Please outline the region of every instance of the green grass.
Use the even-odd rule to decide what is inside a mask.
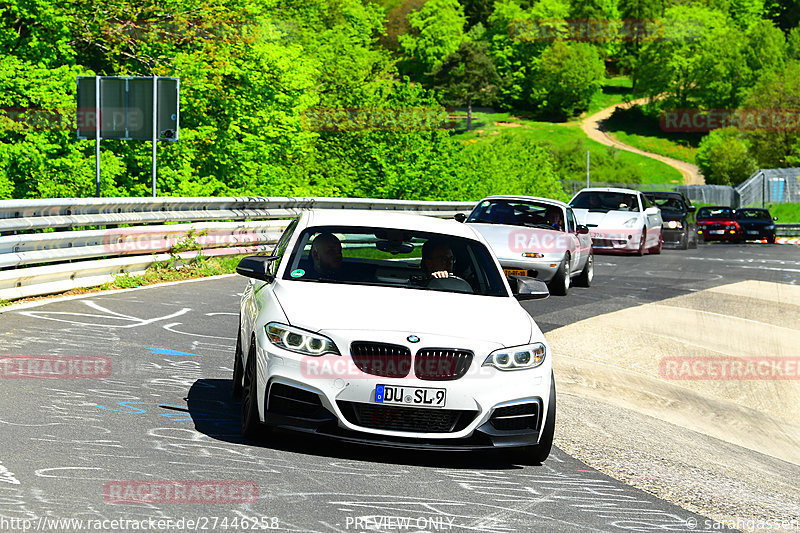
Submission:
[[[583,146],[583,150],[570,155],[571,159],[568,163],[574,170],[561,172],[562,179],[575,180],[585,180],[586,149],[590,150],[590,158],[595,161],[594,165],[590,164],[590,170],[605,178],[593,177],[594,181],[609,181],[627,183],[634,181],[624,175],[613,176],[617,179],[608,179],[609,173],[603,171],[601,159],[614,159],[633,169],[648,183],[682,183],[682,175],[678,170],[663,163],[637,154],[611,148],[589,139],[581,128],[579,123],[565,123],[539,122],[524,116],[503,112],[482,111],[474,113],[472,131],[465,132],[465,119],[459,120],[456,138],[465,143],[479,142],[489,136],[500,135],[519,136],[552,146],[557,150],[565,152]]]
[[[784,204],[767,203],[765,207],[769,209],[771,215],[778,218],[778,223],[800,223],[800,204],[794,203],[782,203]],[[761,207],[759,205],[752,207]]]
[[[114,276],[114,280],[101,286],[100,290],[120,289],[131,288],[158,283],[198,278],[233,273],[243,255],[207,257],[201,255],[192,259],[181,261],[172,260],[154,265],[148,268],[143,275],[133,275],[126,273]]]
[[[623,76],[616,76],[607,79],[601,88],[593,97],[586,112],[582,117],[591,115],[603,109],[619,104],[623,103],[632,97],[632,83],[629,77]]]
[[[643,150],[694,164],[698,145],[704,134],[700,133],[676,133],[663,131],[660,127],[658,119],[644,114],[639,107],[634,109],[618,110],[606,121],[606,127],[609,133],[620,142]]]

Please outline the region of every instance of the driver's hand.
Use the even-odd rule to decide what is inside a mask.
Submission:
[[[437,271],[432,273],[431,276],[434,278],[448,278],[449,276],[449,272],[445,270],[443,271]]]

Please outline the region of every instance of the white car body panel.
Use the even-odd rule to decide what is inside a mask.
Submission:
[[[335,416],[339,427],[360,439],[376,437],[398,437],[448,443],[475,436],[478,429],[488,424],[496,408],[509,404],[537,401],[541,406],[539,428],[526,444],[536,444],[544,430],[552,384],[552,352],[538,326],[512,295],[503,275],[507,296],[488,296],[418,289],[283,279],[289,252],[276,270],[276,279],[270,283],[251,279],[243,292],[240,309],[241,365],[246,368],[249,353],[256,356],[256,391],[259,421],[267,422],[269,388],[274,384],[288,385],[317,395],[323,407]],[[457,432],[417,432],[359,426],[348,420],[337,402],[375,405],[375,393],[377,384],[446,389],[446,409],[476,413],[475,418]],[[468,371],[459,379],[443,380],[419,379],[413,370],[405,377],[383,377],[362,372],[350,357],[349,348],[352,341],[366,341],[408,346],[413,356],[422,348],[449,348],[473,351],[474,355]],[[292,250],[300,234],[307,227],[360,225],[371,227],[400,228],[468,238],[488,246],[478,233],[464,224],[419,216],[349,212],[302,214],[286,249]],[[287,350],[272,343],[266,335],[265,326],[271,322],[278,322],[325,335],[335,343],[342,355],[309,356]],[[526,345],[537,341],[545,346],[546,356],[540,367],[505,372],[482,364],[491,352],[501,348]],[[511,440],[494,442],[496,446],[519,446],[522,437],[500,436]],[[419,343],[410,342],[411,336],[419,336]],[[501,269],[495,257],[495,268]]]

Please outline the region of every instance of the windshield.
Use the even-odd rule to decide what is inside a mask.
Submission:
[[[624,211],[639,212],[639,204],[636,195],[627,193],[603,191],[583,191],[578,194],[569,205],[574,208],[587,209],[594,212]]]
[[[354,284],[465,293],[489,296],[510,296],[488,249],[478,241],[445,235],[380,228],[323,226],[307,229],[299,236],[282,279],[295,281]]]
[[[649,200],[663,212],[680,213],[684,213],[687,211],[684,203],[680,198],[674,197],[658,197],[648,196]]]
[[[734,214],[732,209],[727,207],[703,207],[698,210],[697,217],[698,219],[707,218],[733,218]]]
[[[772,220],[772,219],[768,211],[760,209],[740,209],[736,211],[736,215],[737,219],[762,220]]]
[[[479,203],[468,217],[467,222],[500,224],[563,230],[564,219],[562,210],[559,206],[544,202],[512,200],[499,200],[485,200]]]

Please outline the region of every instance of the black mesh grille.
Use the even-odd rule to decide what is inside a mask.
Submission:
[[[351,357],[358,368],[365,373],[382,377],[395,378],[404,378],[409,374],[411,367],[411,353],[408,347],[397,345],[371,342],[357,341],[351,344]]]
[[[464,375],[468,370],[472,361],[473,353],[466,350],[427,348],[419,351],[416,356],[414,364],[415,374],[420,380],[453,380],[458,379]]]
[[[368,428],[390,430],[425,433],[446,433],[459,431],[465,428],[476,416],[477,411],[467,411],[390,406],[351,402],[339,401],[338,404],[346,419],[351,423]]]
[[[492,415],[490,421],[495,428],[502,431],[533,429],[538,429],[540,407],[538,403],[527,403],[497,408]]]
[[[270,388],[268,407],[269,412],[274,413],[306,418],[315,418],[319,415],[320,411],[324,409],[317,394],[280,383],[274,383]]]

